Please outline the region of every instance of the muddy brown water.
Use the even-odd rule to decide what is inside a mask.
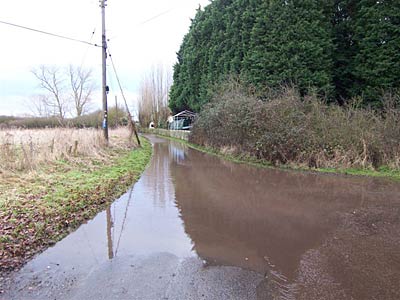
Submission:
[[[37,270],[50,270],[59,266],[84,271],[115,257],[130,255],[147,255],[152,253],[167,252],[182,258],[200,257],[207,266],[235,266],[265,275],[269,283],[267,288],[275,290],[274,298],[295,299],[298,292],[297,278],[302,257],[312,249],[318,249],[337,229],[341,221],[341,216],[361,209],[371,204],[398,197],[400,190],[398,184],[376,179],[264,169],[228,162],[189,148],[179,143],[148,136],[154,147],[154,154],[151,162],[139,181],[124,195],[92,220],[27,264],[21,274],[33,273]]]

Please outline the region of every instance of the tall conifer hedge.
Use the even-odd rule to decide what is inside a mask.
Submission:
[[[383,92],[394,91],[400,87],[400,1],[395,0],[215,0],[203,9],[198,10],[177,54],[177,62],[174,67],[174,81],[171,91],[170,107],[174,111],[189,109],[198,111],[210,100],[212,87],[232,75],[239,76],[245,84],[251,85],[260,96],[266,88],[273,88],[285,84],[296,85],[303,94],[313,90],[330,100],[342,103],[353,96],[362,96],[366,104],[377,105]]]

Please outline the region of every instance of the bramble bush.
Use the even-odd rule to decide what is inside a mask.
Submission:
[[[345,106],[340,106],[326,103],[315,94],[302,97],[294,87],[285,87],[277,91],[271,91],[262,99],[253,96],[239,83],[230,81],[224,85],[215,93],[211,102],[201,111],[191,133],[191,141],[201,145],[221,149],[228,149],[235,154],[240,155],[244,154],[266,160],[276,165],[281,164],[293,164],[303,166],[323,168],[348,168],[352,167],[371,168],[378,168],[384,165],[396,169],[400,168],[400,124],[399,95],[386,94],[382,99],[384,109],[378,111],[370,108],[361,107],[362,99],[354,99]]]

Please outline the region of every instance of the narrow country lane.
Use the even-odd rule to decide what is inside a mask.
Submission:
[[[153,136],[148,136],[154,147],[154,153],[151,163],[138,182],[124,195],[103,212],[58,243],[33,259],[19,271],[2,280],[0,300],[24,299],[233,299],[399,299],[400,265],[399,243],[400,239],[400,183],[378,179],[264,169],[228,162],[186,147],[180,143],[169,141]]]

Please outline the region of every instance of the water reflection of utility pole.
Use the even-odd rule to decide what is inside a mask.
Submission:
[[[109,259],[112,259],[114,255],[113,254],[113,246],[111,230],[112,226],[113,226],[112,222],[111,210],[111,206],[108,206],[108,207],[106,210],[107,229],[107,237],[108,251],[108,255]]]

